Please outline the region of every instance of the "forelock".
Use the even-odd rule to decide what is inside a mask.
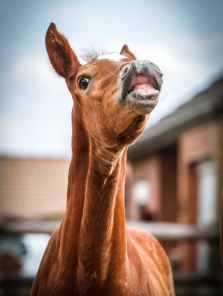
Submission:
[[[97,59],[100,56],[107,55],[105,54],[110,54],[115,53],[107,50],[108,49],[102,48],[98,47],[100,48],[92,48],[86,49],[82,49],[82,51],[80,55],[80,56],[84,61],[88,63],[89,62],[93,60],[93,59]]]

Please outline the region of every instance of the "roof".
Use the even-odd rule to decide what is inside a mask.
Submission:
[[[180,134],[188,129],[193,127],[206,121],[218,118],[223,116],[223,77],[222,77],[211,85],[211,86],[198,94],[190,101],[180,106],[176,111],[164,118],[157,124],[147,129],[136,141],[133,145],[129,146],[128,153],[128,159],[133,161],[146,156],[151,153],[175,143]]]

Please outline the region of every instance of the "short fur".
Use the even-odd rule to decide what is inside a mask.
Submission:
[[[74,103],[72,114],[72,156],[69,171],[67,197],[67,208],[60,227],[53,234],[49,242],[33,284],[31,296],[74,295],[110,296],[134,295],[167,296],[174,295],[174,289],[171,268],[167,256],[159,243],[153,236],[142,230],[125,228],[124,199],[124,188],[127,146],[132,143],[143,132],[149,115],[141,115],[134,110],[124,106],[118,106],[114,103],[118,93],[118,78],[121,69],[135,58],[126,45],[122,53],[128,58],[120,62],[94,59],[87,64],[82,66],[66,40],[57,30],[55,25],[51,24],[46,35],[46,45],[49,58],[56,72],[65,78],[68,88],[72,95]],[[80,90],[77,78],[81,76],[92,76],[87,90]]]

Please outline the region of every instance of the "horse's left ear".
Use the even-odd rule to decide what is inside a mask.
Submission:
[[[78,67],[81,66],[76,56],[65,37],[60,33],[58,31],[55,24],[53,23],[52,22],[47,31],[45,40],[46,44],[46,47],[50,61],[56,72],[61,76],[65,78],[69,78],[74,75],[75,72]]]
[[[120,54],[121,55],[125,56],[130,59],[132,60],[136,60],[136,57],[132,54],[134,53],[131,53],[127,45],[125,44],[122,48]]]

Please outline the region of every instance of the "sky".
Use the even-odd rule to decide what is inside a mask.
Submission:
[[[173,0],[158,0],[154,1],[146,0],[129,1],[115,0],[109,2],[97,0],[71,1],[41,0],[37,1],[23,0],[0,0],[0,133],[0,154],[17,156],[52,157],[69,157],[71,153],[71,117],[72,99],[63,79],[57,76],[50,65],[45,48],[45,36],[47,29],[51,22],[55,23],[59,31],[67,37],[76,54],[80,55],[83,48],[98,47],[106,48],[110,51],[119,52],[124,44],[128,44],[130,49],[138,59],[148,59],[157,64],[164,74],[164,82],[159,104],[152,113],[148,125],[156,124],[163,117],[174,111],[180,105],[189,100],[197,93],[208,86],[215,80],[223,74],[223,0],[189,0],[185,1]]]

